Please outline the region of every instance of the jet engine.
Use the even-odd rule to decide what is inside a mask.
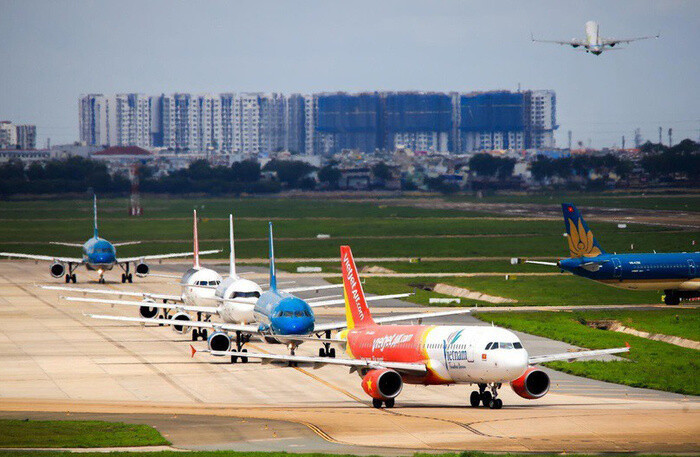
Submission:
[[[533,367],[529,367],[523,375],[510,383],[512,389],[520,396],[527,399],[537,399],[542,397],[548,392],[550,385],[550,378],[545,372],[538,368]]]
[[[54,263],[50,266],[50,271],[51,275],[55,278],[59,278],[63,276],[65,272],[65,267],[62,263],[58,262]]]
[[[403,381],[401,375],[396,371],[389,369],[373,369],[366,373],[362,380],[362,386],[365,392],[374,399],[383,400],[387,400],[395,398],[401,392],[403,385]]]
[[[185,323],[191,321],[191,317],[188,314],[181,312],[174,314],[171,319],[175,321],[179,321]],[[185,333],[188,331],[189,327],[185,325],[172,325],[173,330],[179,333]]]
[[[151,304],[156,305],[152,300],[144,300],[144,305],[139,308],[139,313],[141,317],[151,319],[157,317],[160,309],[156,306],[150,307]]]
[[[135,270],[138,276],[147,276],[150,270],[149,266],[145,263],[141,262],[136,265]]]
[[[213,332],[209,337],[207,341],[208,346],[211,351],[229,351],[231,348],[231,339],[226,333],[222,332]]]

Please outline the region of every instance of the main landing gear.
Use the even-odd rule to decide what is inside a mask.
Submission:
[[[671,306],[675,306],[680,304],[680,300],[681,298],[677,292],[672,290],[666,290],[663,298],[665,304]]]
[[[395,404],[395,400],[396,399],[393,398],[385,400],[377,399],[373,399],[372,402],[373,407],[379,409],[383,406],[381,405],[384,404],[386,408],[393,408]]]
[[[481,403],[484,407],[488,407],[491,409],[501,409],[503,405],[502,400],[497,398],[498,394],[498,390],[502,385],[499,383],[492,383],[490,388],[491,392],[487,391],[487,384],[478,384],[479,391],[473,391],[470,396],[470,403],[472,407],[478,407]]]
[[[193,328],[192,333],[192,341],[196,341],[200,338],[204,341],[206,341],[208,337],[208,333],[207,329],[201,329]]]
[[[243,335],[240,331],[236,331],[236,351],[245,353],[249,352],[243,347],[245,343],[250,342],[250,335]],[[237,363],[239,359],[241,363],[248,363],[248,356],[231,356],[231,363]]]
[[[335,348],[331,348],[331,343],[327,342],[324,342],[322,348],[319,348],[319,357],[325,357],[334,358],[336,357],[336,353]],[[325,338],[330,339],[331,335],[331,331],[326,331],[325,334]]]
[[[68,272],[65,276],[65,280],[66,284],[71,282],[76,283],[77,279],[76,274],[74,274],[74,272],[77,267],[77,265],[72,264],[74,263],[69,263],[68,266]]]
[[[126,265],[122,266],[122,268],[124,272],[121,276],[121,282],[124,283],[128,282],[129,283],[133,283],[133,276],[130,272],[129,264],[127,262]]]

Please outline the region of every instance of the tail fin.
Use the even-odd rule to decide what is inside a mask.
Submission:
[[[199,268],[200,266],[199,252],[198,231],[197,214],[196,209],[193,212],[193,251],[194,265],[193,263],[194,268]]]
[[[274,252],[273,239],[273,227],[272,222],[269,222],[269,245],[270,267],[270,273],[269,286],[272,291],[276,291],[277,289],[276,273],[275,264]]]
[[[355,264],[350,246],[341,246],[340,250],[343,279],[346,313],[347,329],[375,324],[366,302],[364,293],[361,285],[357,268]]]
[[[94,194],[93,208],[94,212],[94,237],[97,238],[98,236],[97,214],[97,207],[96,194]]]
[[[565,228],[568,235],[568,242],[570,253],[570,257],[574,258],[581,257],[594,257],[606,253],[599,244],[575,205],[565,202],[562,206]]]
[[[236,277],[235,255],[234,242],[234,238],[233,219],[231,213],[229,217],[230,227],[230,234],[229,232],[230,240],[230,266],[229,277]]]

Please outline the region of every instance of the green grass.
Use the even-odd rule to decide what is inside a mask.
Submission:
[[[614,310],[598,313],[586,313],[590,320],[613,320],[621,322],[625,326],[638,330],[653,333],[676,336],[697,341],[700,341],[700,314],[697,310],[681,309],[671,309],[667,310],[656,310],[640,312],[638,311],[620,311]]]
[[[128,424],[120,422],[86,421],[68,421],[0,420],[0,447],[11,448],[46,447],[52,448],[69,447],[83,448],[92,447],[110,447],[133,446],[164,445],[170,444],[156,429],[150,426],[141,424]]]
[[[444,283],[487,294],[519,300],[511,306],[531,305],[536,306],[547,306],[568,305],[575,306],[661,303],[660,292],[648,291],[632,291],[615,288],[567,274],[551,276],[531,277],[512,275],[509,280],[505,280],[505,276],[457,278],[451,277],[390,278],[378,277],[364,278],[364,290],[369,293],[382,294],[391,294],[415,291],[408,285],[414,283]],[[443,297],[439,294],[423,292],[405,299],[426,306],[430,297]],[[480,306],[494,306],[489,303],[462,299],[462,303],[454,306],[469,306],[476,303]],[[329,278],[330,281],[339,282],[341,278]]]
[[[501,260],[440,261],[429,261],[411,262],[407,261],[397,262],[366,262],[356,261],[358,268],[377,266],[389,269],[398,273],[505,273],[516,274],[526,272],[551,272],[552,270],[542,266],[530,264],[511,265],[509,260]],[[297,267],[305,266],[321,267],[323,272],[330,272],[339,273],[341,269],[339,262],[303,262],[281,263],[277,262],[277,269],[289,272],[296,272]],[[258,264],[258,266],[269,266],[266,264]]]
[[[600,362],[596,361],[564,362],[555,362],[547,364],[547,366],[570,374],[637,387],[649,388],[685,394],[700,395],[700,382],[697,375],[700,368],[698,351],[611,331],[592,329],[581,322],[611,315],[607,312],[540,312],[538,313],[490,313],[483,315],[483,319],[504,327],[569,343],[578,346],[591,349],[611,348],[624,346],[627,341],[631,346],[630,352],[619,355],[629,361]],[[643,317],[647,322],[662,321],[677,314],[692,315],[691,320],[696,322],[698,310],[662,310],[650,312],[641,311],[636,314]],[[659,323],[660,328],[667,324]]]
[[[297,453],[275,452],[247,452],[225,451],[195,451],[185,454],[189,457],[311,457],[356,457],[352,454]],[[56,451],[39,452],[35,451],[0,451],[0,456],[17,457],[64,457],[67,453]],[[116,457],[182,457],[182,452],[165,451],[161,452],[115,452],[108,455]],[[447,453],[437,454],[415,453],[413,457],[493,457],[494,454],[470,451],[459,453]],[[499,457],[532,457],[533,453],[499,453]],[[80,457],[104,457],[104,453],[94,453],[81,453]],[[567,454],[570,457],[590,457],[599,456],[600,454]],[[661,457],[661,454],[634,454],[638,457]],[[538,457],[561,457],[562,454],[537,454]]]

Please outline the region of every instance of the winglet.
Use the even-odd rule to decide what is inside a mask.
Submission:
[[[270,273],[269,286],[272,291],[276,291],[277,289],[276,273],[275,264],[274,252],[273,239],[273,225],[271,221],[269,223],[269,245],[270,267]]]
[[[625,342],[625,346],[628,348],[631,348],[631,345],[627,342]]]
[[[193,212],[193,248],[194,268],[199,268],[200,266],[199,254],[198,231],[197,214],[196,209]]]
[[[97,238],[98,236],[97,214],[97,207],[96,194],[94,194],[93,206],[94,216],[94,237]]]
[[[190,344],[191,356],[192,359],[195,355],[197,351],[194,346]]]
[[[234,236],[233,221],[232,214],[229,215],[230,229],[230,234],[229,232],[230,240],[230,266],[229,277],[236,277],[235,255],[234,242]]]

